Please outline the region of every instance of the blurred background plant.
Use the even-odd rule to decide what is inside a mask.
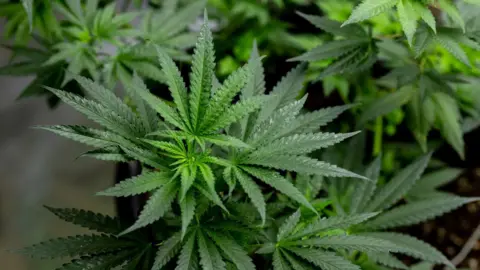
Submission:
[[[209,0],[209,11],[213,18],[217,20],[219,25],[217,30],[216,43],[219,49],[218,53],[219,57],[218,77],[223,77],[230,73],[248,60],[251,50],[251,44],[256,41],[261,53],[269,58],[276,58],[285,59],[295,56],[303,50],[312,48],[321,38],[298,25],[291,22],[292,10],[308,7],[311,1],[297,0]]]
[[[428,140],[437,146],[443,139],[453,148],[461,159],[465,158],[464,132],[470,131],[479,124],[478,111],[478,95],[474,90],[477,84],[479,44],[478,30],[480,26],[478,18],[474,14],[479,14],[480,6],[456,0],[456,5],[447,1],[428,1],[421,5],[413,1],[367,1],[357,6],[356,1],[319,1],[318,5],[323,11],[319,13],[299,14],[311,23],[330,35],[330,40],[291,60],[309,62],[310,76],[313,85],[321,84],[325,96],[330,96],[336,92],[343,102],[361,104],[354,111],[356,121],[352,122],[358,128],[364,127],[372,133],[372,155],[377,155],[383,151],[385,169],[390,172],[397,170],[400,165],[395,159],[402,159],[400,152],[389,146],[390,142],[408,142],[406,129],[410,132],[424,152],[429,149]],[[414,21],[409,24],[403,16],[406,11]],[[418,15],[414,12],[425,12]],[[379,10],[373,11],[374,6]]]
[[[205,1],[195,1],[181,6],[174,0],[164,1],[161,5],[153,3],[146,4],[136,3],[133,9],[125,10],[130,6],[128,1],[121,6],[112,1],[91,0],[84,3],[76,0],[56,1],[37,0],[33,1],[8,1],[0,4],[0,15],[7,19],[5,38],[13,40],[13,45],[3,45],[12,50],[11,63],[0,68],[0,75],[24,76],[31,75],[36,76],[35,80],[21,92],[19,98],[41,95],[47,96],[48,104],[53,107],[58,103],[58,99],[43,89],[42,85],[59,88],[64,88],[71,92],[79,93],[80,89],[71,80],[73,74],[80,74],[101,82],[111,88],[119,81],[124,83],[130,79],[133,71],[146,78],[159,82],[163,82],[163,76],[157,63],[152,45],[157,45],[169,53],[174,59],[184,61],[189,60],[184,51],[194,46],[195,34],[188,29],[205,7]],[[35,46],[28,46],[27,42],[34,38]]]
[[[323,95],[316,94],[316,98],[333,97],[333,103],[339,97],[343,103],[355,103],[364,104],[354,109],[355,119],[374,133],[372,154],[377,155],[383,148],[384,142],[406,135],[399,131],[406,125],[423,150],[427,150],[427,138],[431,130],[438,130],[442,136],[456,151],[460,157],[464,158],[464,144],[462,138],[462,125],[469,129],[480,120],[480,101],[474,90],[479,72],[478,61],[480,44],[476,43],[480,24],[477,14],[480,10],[478,6],[458,1],[458,12],[456,6],[438,3],[429,7],[434,10],[436,27],[431,29],[426,23],[415,24],[415,35],[409,34],[408,43],[403,34],[402,25],[395,10],[388,7],[366,21],[340,29],[340,22],[347,21],[357,2],[350,0],[326,0],[318,1],[296,0],[224,0],[192,1],[187,0],[149,1],[127,1],[121,6],[112,1],[91,0],[84,6],[78,1],[52,1],[37,0],[33,1],[7,1],[1,4],[0,13],[7,21],[4,37],[12,42],[3,45],[12,50],[11,64],[0,68],[0,74],[17,76],[36,75],[36,79],[20,94],[20,98],[44,94],[52,107],[59,101],[40,86],[43,85],[66,89],[77,94],[81,90],[71,80],[71,74],[86,75],[112,88],[118,81],[125,83],[130,80],[133,70],[144,78],[163,83],[162,75],[151,49],[153,45],[161,45],[175,60],[188,61],[186,51],[194,45],[195,20],[206,5],[211,15],[215,33],[218,59],[217,75],[220,80],[247,61],[252,43],[256,41],[261,54],[266,56],[266,72],[274,81],[279,79],[274,75],[290,69],[294,65],[284,64],[285,59],[309,62],[306,93],[322,87]],[[326,29],[318,17],[300,16],[293,11],[303,11],[332,20],[338,29]],[[356,41],[340,41],[347,28],[364,29]],[[345,45],[334,51],[323,51],[329,44]],[[35,40],[35,47],[26,45],[31,38]],[[448,122],[435,120],[447,115]],[[436,7],[449,9],[444,14]],[[466,30],[463,36],[458,26]]]

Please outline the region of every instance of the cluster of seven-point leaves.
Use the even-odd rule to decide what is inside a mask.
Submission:
[[[242,248],[227,234],[189,229],[189,225],[196,215],[198,200],[206,198],[228,213],[224,203],[229,197],[215,190],[217,179],[222,179],[229,185],[231,194],[238,182],[259,213],[264,225],[266,216],[266,204],[262,189],[255,181],[261,181],[286,195],[294,201],[316,212],[314,208],[299,190],[281,174],[279,170],[311,175],[320,175],[334,177],[364,177],[332,165],[307,156],[312,151],[332,145],[355,134],[338,134],[317,132],[318,127],[326,124],[350,106],[330,108],[308,113],[300,113],[306,98],[296,99],[303,85],[303,66],[299,66],[286,75],[269,94],[265,95],[263,72],[256,48],[249,62],[226,79],[222,85],[214,78],[214,53],[211,33],[205,23],[202,28],[194,51],[189,91],[185,85],[176,66],[169,56],[159,48],[157,54],[173,99],[175,108],[150,93],[136,75],[125,87],[135,103],[136,111],[127,106],[109,90],[83,77],[74,76],[75,80],[81,85],[92,99],[87,99],[50,88],[53,93],[94,121],[104,126],[105,130],[75,126],[60,126],[40,127],[69,138],[97,148],[83,155],[106,160],[118,161],[137,160],[146,165],[143,175],[136,176],[100,193],[101,195],[128,196],[149,192],[149,198],[135,224],[120,233],[121,237],[126,237],[135,230],[148,226],[171,212],[173,203],[177,200],[181,213],[181,230],[164,244],[172,242],[172,248],[183,245],[179,258],[178,269],[189,269],[189,262],[196,261],[194,246],[199,248],[201,265],[206,269],[211,269],[209,261],[215,260],[217,265],[225,265],[212,246],[212,241],[221,248],[227,246],[222,251],[238,269],[253,269]],[[162,260],[168,261],[173,255],[161,247],[157,255],[156,268],[162,267]],[[164,122],[157,118],[155,112],[159,113]],[[213,254],[204,254],[209,248]],[[233,102],[238,95],[239,101]]]
[[[318,79],[328,76],[339,74],[347,74],[359,72],[369,69],[377,60],[377,47],[375,41],[367,31],[357,24],[353,24],[342,27],[340,22],[335,21],[322,17],[300,13],[298,14],[318,28],[330,34],[344,38],[331,41],[318,46],[311,50],[299,56],[290,59],[290,61],[297,61],[312,62],[331,59],[335,59],[335,61],[323,70]]]
[[[361,22],[385,12],[389,11],[395,6],[398,16],[398,17],[406,36],[409,44],[413,45],[414,36],[418,28],[418,21],[421,20],[429,26],[433,32],[437,31],[436,20],[429,6],[432,5],[439,8],[445,12],[464,32],[465,30],[465,23],[453,1],[445,0],[423,0],[419,1],[415,0],[363,0],[353,11],[348,20],[343,23],[344,26],[349,24]],[[476,1],[466,1],[474,3]]]
[[[39,1],[35,5],[43,11],[36,10],[33,15],[32,1],[25,1],[24,6],[27,13],[31,16],[40,17],[45,16],[43,25],[51,32],[55,34],[53,38],[41,30],[39,35],[33,34],[34,40],[46,49],[30,48],[24,45],[7,46],[12,52],[16,60],[0,68],[0,75],[11,75],[15,76],[36,75],[35,79],[22,93],[19,98],[40,95],[47,95],[49,104],[52,107],[58,103],[58,99],[43,88],[44,85],[56,88],[67,88],[66,91],[75,93],[80,91],[74,82],[67,85],[75,75],[83,74],[112,87],[119,81],[124,85],[129,83],[132,78],[131,70],[135,70],[142,77],[162,82],[164,78],[157,61],[157,54],[154,47],[158,46],[175,59],[186,61],[189,57],[184,50],[194,46],[196,33],[186,31],[188,27],[202,11],[206,1],[195,1],[180,8],[177,0],[164,0],[161,8],[149,8],[145,11],[122,12],[116,15],[114,2],[105,6],[101,6],[98,0],[86,1],[85,6],[79,1],[62,1]],[[57,10],[63,17],[59,23],[47,17],[47,13],[52,13]],[[134,28],[132,22],[137,17],[143,18],[138,28]],[[12,6],[17,4],[6,4],[5,12]],[[113,52],[105,49],[110,46],[114,46]],[[15,24],[16,20],[8,18],[10,23]]]
[[[326,270],[343,269],[360,270],[360,266],[356,264],[354,259],[350,259],[354,253],[360,252],[368,255],[369,259],[391,268],[386,269],[409,269],[391,253],[403,253],[414,257],[430,259],[451,265],[438,251],[419,241],[412,240],[409,244],[403,239],[398,240],[394,237],[388,238],[375,235],[365,235],[350,233],[351,228],[376,217],[378,213],[351,214],[346,216],[340,216],[310,220],[309,222],[301,221],[301,216],[299,210],[285,220],[279,230],[274,242],[265,243],[256,253],[263,254],[273,254],[273,265],[275,270],[304,269],[322,269]]]
[[[439,216],[463,205],[478,200],[479,198],[466,198],[434,190],[436,188],[454,179],[461,171],[457,169],[444,169],[428,174],[424,177],[420,178],[430,159],[431,154],[423,156],[401,171],[383,186],[377,183],[380,174],[381,157],[377,158],[365,171],[365,176],[373,181],[356,181],[344,189],[330,194],[332,201],[342,201],[335,206],[339,216],[314,220],[302,219],[299,211],[284,220],[278,231],[278,235],[265,243],[257,252],[261,254],[273,254],[274,269],[297,269],[298,265],[306,268],[309,264],[324,269],[362,269],[358,267],[365,261],[355,259],[351,262],[328,251],[342,251],[342,255],[352,258],[360,251],[371,265],[377,265],[378,269],[409,269],[404,263],[390,253],[401,253],[434,264],[443,264],[452,266],[448,259],[432,246],[418,239],[404,234],[385,231],[399,227],[413,225]],[[396,206],[403,197],[407,200],[407,204]],[[330,190],[331,185],[337,181],[327,182],[326,188]]]
[[[393,70],[384,77],[376,81],[378,85],[398,90],[376,99],[371,104],[366,104],[366,108],[358,121],[357,126],[361,127],[367,122],[390,112],[407,104],[408,125],[414,136],[422,148],[426,151],[428,133],[433,128],[438,129],[449,144],[456,150],[460,157],[464,158],[464,145],[461,127],[462,118],[452,85],[452,78],[439,73],[429,59],[425,52],[435,43],[444,48],[464,64],[470,66],[471,64],[462,46],[479,49],[478,39],[474,34],[477,28],[472,20],[462,12],[468,23],[464,31],[449,25],[437,27],[435,31],[421,24],[415,31],[415,36],[411,52],[400,43],[393,40],[372,37],[358,24],[344,24],[321,17],[304,14],[300,15],[319,28],[335,36],[344,37],[323,44],[291,60],[296,61],[311,62],[331,59],[335,60],[321,72],[320,78],[338,74],[360,73],[368,70],[378,61],[384,62]],[[363,7],[374,7],[365,0]],[[451,10],[444,7],[444,11]]]
[[[199,265],[204,269],[255,269],[254,264],[246,251],[251,243],[246,243],[232,236],[243,228],[231,226],[233,194],[243,191],[259,214],[262,223],[267,229],[268,204],[258,180],[287,195],[292,201],[318,212],[304,196],[280,171],[287,171],[307,175],[334,177],[364,177],[307,156],[312,151],[332,145],[355,134],[337,134],[317,132],[319,127],[328,123],[349,106],[330,108],[308,113],[300,113],[306,98],[297,99],[303,83],[302,65],[291,71],[266,95],[261,60],[255,48],[248,63],[220,84],[213,75],[214,55],[211,33],[205,23],[202,28],[193,57],[189,91],[185,85],[175,64],[160,48],[157,53],[173,99],[175,108],[151,94],[136,75],[125,87],[135,104],[136,112],[127,106],[110,91],[83,77],[74,77],[93,99],[86,99],[53,89],[49,89],[64,101],[105,127],[106,130],[75,126],[42,127],[61,135],[98,148],[83,154],[101,159],[116,161],[139,160],[146,165],[144,172],[99,194],[113,196],[128,196],[149,192],[150,197],[135,224],[129,227],[115,227],[115,231],[106,231],[102,224],[88,225],[85,220],[99,221],[114,224],[114,220],[75,210],[52,210],[57,215],[70,222],[111,235],[85,236],[56,240],[25,249],[26,253],[43,257],[54,256],[60,247],[66,256],[81,256],[60,269],[82,268],[99,269],[122,265],[126,269],[136,269],[139,264],[144,269],[161,269],[177,258],[176,269],[196,269]],[[429,261],[449,264],[445,257],[431,247],[411,237],[383,232],[370,233],[371,229],[383,229],[420,222],[425,218],[420,211],[430,211],[426,218],[438,215],[472,200],[453,197],[440,197],[432,202],[414,201],[417,207],[403,206],[390,210],[383,214],[371,213],[390,207],[403,196],[414,183],[425,167],[428,157],[423,157],[375,193],[376,182],[358,181],[358,194],[352,197],[351,213],[347,216],[301,219],[300,210],[287,218],[275,238],[264,242],[256,252],[270,257],[275,269],[307,269],[313,267],[324,269],[361,269],[343,256],[344,252],[361,251],[379,263],[396,268],[405,268],[390,252],[400,252]],[[150,225],[162,218],[169,220],[175,215],[172,206],[176,200],[180,209],[177,231],[160,241],[153,263],[151,239],[145,237]],[[223,180],[229,188],[228,194],[216,191],[217,180]],[[206,213],[205,200],[219,206],[216,214]],[[377,180],[379,161],[367,174],[368,178]],[[250,227],[241,233],[243,238],[259,232]],[[156,113],[160,114],[164,121],[157,118]]]
[[[430,160],[431,153],[419,158],[411,164],[397,173],[390,181],[383,185],[377,183],[380,174],[381,162],[380,156],[365,170],[365,176],[372,180],[371,182],[358,182],[353,184],[353,194],[346,196],[350,199],[342,206],[347,216],[365,214],[373,212],[381,212],[360,225],[353,226],[350,230],[353,235],[366,236],[394,242],[406,254],[429,262],[450,265],[449,260],[433,247],[426,243],[413,237],[404,234],[384,231],[390,229],[417,224],[432,219],[468,203],[478,201],[479,197],[466,198],[434,190],[438,187],[454,179],[461,171],[457,169],[445,169],[428,174],[421,178],[422,174]],[[391,256],[367,253],[369,259],[381,265],[402,269],[408,269],[405,265]],[[397,205],[402,198],[407,198],[407,204]],[[346,193],[339,192],[339,196],[345,196]]]
[[[469,47],[477,50],[480,49],[476,28],[478,28],[476,23],[472,22],[472,18],[465,9],[475,10],[478,8],[471,5],[479,5],[478,1],[465,1],[455,4],[448,0],[426,0],[422,1],[410,0],[365,0],[355,8],[347,21],[342,24],[342,28],[349,28],[358,27],[357,23],[361,22],[384,12],[388,11],[395,6],[409,45],[414,49],[417,58],[432,44],[438,44],[450,53],[461,62],[468,66],[472,64],[468,58],[463,47]],[[445,20],[441,26],[437,26],[437,20],[432,13],[430,6],[438,8],[447,15],[450,20]],[[329,33],[330,31],[317,24],[312,21],[320,19],[310,16],[305,16],[308,20]],[[418,24],[419,19],[425,23]],[[461,12],[457,6],[462,6]],[[337,35],[340,33],[331,33]]]

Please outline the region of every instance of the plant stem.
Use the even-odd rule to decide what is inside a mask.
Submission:
[[[137,220],[139,213],[143,206],[144,200],[142,196],[136,195],[138,196],[126,197],[115,197],[115,203],[117,215],[119,219],[128,224],[132,224]],[[116,169],[115,184],[117,184],[124,180],[137,175],[141,174],[141,167],[139,162],[131,162],[127,163],[118,163]]]
[[[374,133],[374,139],[373,152],[373,156],[378,156],[382,150],[382,146],[383,126],[383,121],[382,117],[377,117],[375,124]]]
[[[343,215],[345,214],[345,211],[342,206],[339,200],[339,197],[337,188],[334,185],[333,187],[329,189],[329,190],[332,195],[332,205],[336,214]]]
[[[480,239],[480,224],[479,224],[470,237],[461,250],[451,261],[454,266],[458,266],[468,255],[475,246],[477,241]],[[446,266],[444,269],[448,269]]]
[[[384,35],[378,36],[378,38],[385,39],[393,39],[398,38],[403,36],[403,34],[391,34],[389,35]]]

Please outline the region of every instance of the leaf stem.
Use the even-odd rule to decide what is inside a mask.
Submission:
[[[470,237],[461,250],[451,261],[453,265],[458,266],[468,255],[475,246],[478,239],[479,241],[480,237],[480,224],[479,224]],[[447,269],[449,268],[445,268],[443,269]]]
[[[378,116],[375,122],[374,133],[373,157],[374,156],[378,156],[380,153],[382,149],[382,145],[383,127],[383,120],[381,116],[379,118]]]
[[[337,188],[334,185],[333,187],[329,189],[331,194],[332,194],[331,199],[332,197],[332,205],[334,209],[334,212],[338,215],[344,215],[345,213],[345,211],[342,206],[339,200],[339,197]]]
[[[385,39],[393,39],[398,38],[403,36],[403,34],[400,34],[396,33],[398,34],[382,35],[378,36],[378,38]]]

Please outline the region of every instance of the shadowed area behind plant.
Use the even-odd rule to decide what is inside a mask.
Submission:
[[[82,116],[70,108],[62,105],[55,111],[50,110],[45,102],[39,99],[31,99],[15,102],[19,92],[32,78],[0,77],[0,245],[0,261],[2,261],[2,270],[43,270],[52,269],[52,263],[35,261],[23,256],[4,251],[19,248],[33,242],[56,236],[63,236],[86,231],[59,220],[40,206],[43,204],[85,208],[106,213],[114,213],[112,200],[93,196],[95,192],[111,185],[114,171],[112,164],[85,159],[74,160],[76,156],[87,149],[83,146],[71,143],[54,135],[32,129],[31,126],[38,124],[71,123],[91,123]],[[0,48],[0,65],[6,64],[11,54],[7,50]],[[0,23],[0,34],[4,28]]]

